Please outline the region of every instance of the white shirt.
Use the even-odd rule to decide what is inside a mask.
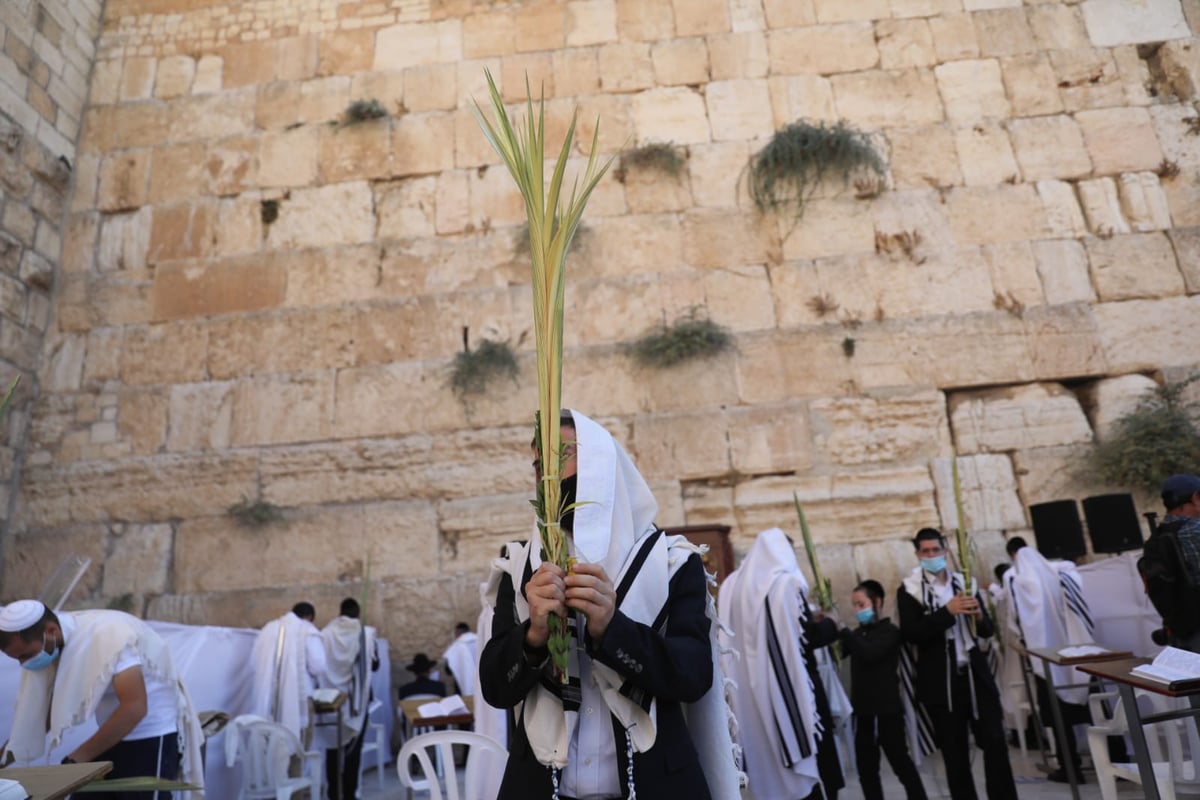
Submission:
[[[591,662],[582,645],[577,648],[582,697],[577,724],[569,745],[568,762],[562,771],[560,794],[584,800],[621,797],[621,790],[616,753],[612,718],[592,674]],[[582,631],[583,619],[581,614],[578,620]]]
[[[325,647],[319,632],[314,626],[311,631],[306,637],[305,642],[306,669],[308,689],[308,695],[311,695],[313,690],[317,688],[317,683],[326,670],[326,662]]]
[[[963,668],[968,662],[968,655],[971,644],[963,632],[963,626],[959,624],[961,614],[953,617],[955,624],[949,629],[952,633],[955,646],[956,665]],[[945,578],[944,582],[936,575],[926,572],[926,576],[933,589],[934,595],[940,605],[944,607],[954,598],[955,594],[948,572],[941,573]]]
[[[166,735],[177,730],[176,690],[142,670],[147,700],[147,713],[122,740],[130,741]],[[111,682],[98,702],[95,715],[98,725],[103,725],[116,711],[120,703]],[[131,647],[126,647],[121,653],[114,670],[114,675],[142,664],[142,660]]]

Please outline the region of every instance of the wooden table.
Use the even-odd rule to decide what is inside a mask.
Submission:
[[[1062,686],[1056,686],[1051,669],[1052,665],[1072,667],[1080,667],[1084,664],[1123,660],[1132,657],[1132,652],[1107,650],[1103,653],[1068,657],[1061,656],[1061,651],[1071,647],[1096,646],[1092,642],[1079,645],[1068,645],[1061,647],[1025,648],[1018,645],[1018,650],[1028,656],[1041,659],[1043,667],[1043,674],[1050,703],[1057,742],[1058,760],[1067,777],[1073,799],[1079,800],[1079,780],[1073,760],[1066,756],[1069,751],[1067,747],[1068,736],[1074,735],[1065,724],[1056,690],[1060,688],[1077,688],[1089,684],[1066,684]]]
[[[403,711],[406,723],[409,730],[419,727],[424,728],[445,728],[455,725],[470,726],[474,723],[473,710],[473,696],[468,695],[462,698],[468,709],[468,713],[464,713],[434,717],[422,717],[419,712],[419,707],[435,701],[430,699],[400,700],[400,705]]]
[[[107,761],[52,766],[41,766],[17,768],[8,768],[0,770],[0,777],[20,782],[33,800],[59,800],[66,797],[76,790],[108,773],[112,768],[112,763]]]
[[[1186,717],[1200,718],[1200,680],[1172,689],[1170,685],[1145,678],[1131,673],[1131,669],[1152,662],[1146,658],[1129,658],[1121,660],[1086,664],[1077,667],[1082,671],[1117,684],[1128,725],[1144,796],[1148,800],[1160,800],[1157,783],[1145,736],[1144,725],[1157,722]],[[1135,689],[1171,697],[1188,697],[1190,708],[1141,716],[1136,700]]]

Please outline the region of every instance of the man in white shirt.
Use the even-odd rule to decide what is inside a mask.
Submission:
[[[164,641],[141,620],[116,610],[91,610],[57,614],[35,600],[19,600],[0,610],[0,650],[20,663],[23,669],[8,752],[20,763],[29,763],[44,756],[47,747],[58,747],[66,730],[94,715],[99,729],[69,754],[62,763],[112,761],[113,767],[107,778],[154,777],[203,785],[200,751],[202,733],[188,694],[179,679]],[[91,795],[102,800],[121,800],[150,797],[149,793],[108,792]],[[156,792],[153,797],[167,800],[171,792]]]
[[[477,681],[477,637],[465,622],[459,622],[455,629],[456,638],[443,654],[443,660],[454,680],[459,695],[474,695]]]
[[[315,609],[309,602],[299,602],[289,612],[265,625],[256,639],[252,652],[254,675],[252,691],[251,713],[279,722],[290,730],[307,745],[309,729],[309,699],[326,667],[325,649],[319,631],[314,625]]]
[[[342,600],[338,616],[322,629],[321,638],[324,643],[326,662],[322,684],[346,694],[348,698],[343,707],[344,759],[340,765],[336,742],[326,742],[326,772],[331,800],[352,800],[357,794],[360,762],[371,694],[369,674],[379,668],[374,629],[363,625],[360,620],[360,604],[352,598]],[[338,781],[339,765],[342,772]]]

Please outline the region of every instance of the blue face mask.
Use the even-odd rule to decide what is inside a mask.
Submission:
[[[866,608],[856,612],[856,617],[860,624],[865,625],[869,624],[875,620],[875,612],[873,608]]]
[[[931,573],[938,573],[942,571],[946,568],[946,558],[944,555],[933,558],[924,558],[920,559],[920,563],[923,569]]]
[[[46,652],[47,641],[44,633],[43,642],[43,651],[34,656],[26,661],[21,665],[23,669],[34,671],[40,671],[48,667],[57,657],[59,653],[58,650],[51,652]]]

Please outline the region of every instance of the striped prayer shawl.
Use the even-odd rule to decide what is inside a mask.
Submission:
[[[766,642],[771,669],[778,682],[788,719],[781,721],[777,716],[774,720],[778,735],[783,766],[790,768],[799,761],[812,755],[812,749],[810,739],[805,728],[800,709],[800,704],[788,673],[783,651],[784,644],[780,642],[776,633],[774,618],[769,602],[764,602],[763,606],[767,620],[766,631]],[[785,723],[789,725],[792,736],[785,736],[780,726]],[[798,745],[798,754],[792,751],[789,743],[793,738]],[[803,626],[801,626],[801,639],[800,646],[803,651]],[[796,647],[793,642],[785,646]]]
[[[912,644],[903,644],[900,649],[900,676],[910,749],[915,756],[915,760],[919,764],[922,758],[931,754],[937,749],[932,723],[924,706],[919,701],[916,694],[915,677],[916,671]]]
[[[1059,579],[1068,608],[1082,622],[1089,635],[1094,636],[1094,622],[1090,613],[1090,609],[1083,594],[1082,587],[1071,573],[1059,571]]]

